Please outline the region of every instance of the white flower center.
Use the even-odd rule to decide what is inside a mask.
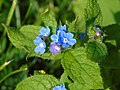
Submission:
[[[46,32],[44,35],[45,36],[47,36]]]
[[[64,38],[64,41],[65,43],[69,41],[68,40],[67,38]]]
[[[61,49],[57,46],[54,46],[55,49],[59,51]]]
[[[56,42],[58,42],[58,38],[57,37]]]
[[[39,44],[40,47],[44,47],[44,44],[42,43]]]

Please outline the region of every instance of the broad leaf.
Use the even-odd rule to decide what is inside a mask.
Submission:
[[[120,40],[120,25],[118,24],[114,24],[112,25],[108,25],[110,26],[103,27],[104,32],[106,35],[105,39],[106,38],[108,40]]]
[[[95,61],[96,62],[100,62],[104,60],[105,60],[107,53],[107,49],[104,43],[101,43],[95,41],[87,43],[86,48],[87,57],[91,60]]]
[[[59,84],[59,81],[54,77],[50,75],[34,75],[36,76],[32,76],[20,82],[17,86],[15,90],[50,90],[55,86]]]
[[[33,42],[33,41],[39,33],[39,31],[40,27],[38,26],[29,25],[27,26],[23,26],[20,30],[16,30],[12,28],[9,28],[5,27],[6,30],[9,38],[11,42],[12,42],[15,47],[19,48],[23,48],[28,51],[28,52],[32,50],[35,46]]]
[[[106,35],[104,39],[104,41],[108,49],[108,52],[109,54],[106,60],[104,61],[103,62],[101,65],[108,68],[116,69],[120,68],[120,25],[118,24],[114,24],[112,25],[108,25],[110,26],[103,27],[103,30]]]
[[[120,1],[118,0],[113,0],[115,1],[109,0],[98,0],[98,2],[100,6],[102,12],[103,18],[103,22],[102,26],[110,25],[111,24],[120,23]]]
[[[85,52],[85,48],[81,48],[83,47],[79,48],[78,48],[74,50],[68,51],[65,52],[62,59],[62,65],[64,69],[73,81],[83,85],[86,87],[90,88],[91,89],[99,89],[103,88],[103,84],[102,79],[100,75],[100,69],[97,63],[94,62],[88,59],[87,60],[87,56]]]
[[[84,86],[84,85],[77,83],[79,82],[76,82],[68,84],[68,88],[71,90],[90,90],[90,88]]]

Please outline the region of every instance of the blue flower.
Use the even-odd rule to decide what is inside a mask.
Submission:
[[[39,37],[38,37],[33,41],[35,45],[37,45],[35,49],[33,50],[37,53],[43,54],[45,51],[46,45],[44,41]]]
[[[84,32],[80,34],[80,40],[81,40],[86,36],[86,32]]]
[[[73,36],[75,36],[71,33],[69,33],[61,32],[59,37],[59,41],[62,45],[63,48],[69,48],[67,47],[72,46],[76,43],[76,39],[73,39]]]
[[[68,48],[70,46],[74,45],[76,42],[75,38],[74,40],[73,37],[74,35],[71,33],[66,33],[63,31],[62,30],[59,34],[59,35],[54,34],[51,36],[51,40],[53,40],[52,44],[53,43],[54,43],[58,45],[62,45],[63,48]]]
[[[56,32],[56,33],[58,36],[61,31],[67,32],[66,31],[66,25],[62,26],[57,27]]]
[[[47,26],[46,28],[42,27],[40,30],[40,34],[38,36],[42,38],[44,37],[48,37],[50,34],[50,28]]]
[[[51,42],[50,48],[50,52],[54,53],[55,54],[59,53],[61,51],[61,47],[59,45],[53,44]]]
[[[64,84],[59,85],[61,86],[56,86],[52,89],[55,90],[68,90],[66,89]]]
[[[51,43],[54,44],[60,45],[61,44],[59,38],[60,40],[59,35],[53,34],[54,35],[50,35],[52,36],[50,37],[53,42]]]
[[[94,26],[94,29],[99,32],[101,32],[101,30],[100,26]]]

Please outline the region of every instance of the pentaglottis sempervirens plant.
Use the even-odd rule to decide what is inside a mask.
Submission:
[[[77,90],[106,89],[110,90],[109,89],[110,83],[109,85],[105,79],[107,74],[103,72],[107,66],[111,67],[108,62],[109,58],[111,62],[113,62],[110,58],[112,57],[108,55],[111,54],[110,50],[109,45],[113,46],[114,45],[119,44],[119,42],[114,43],[112,40],[118,41],[120,38],[118,34],[118,28],[114,34],[113,36],[110,30],[110,29],[114,27],[120,27],[119,25],[113,25],[105,27],[101,27],[102,19],[102,14],[99,5],[96,0],[87,0],[87,5],[83,13],[84,13],[84,18],[83,22],[85,25],[84,31],[82,34],[79,29],[80,28],[74,28],[78,26],[76,18],[72,23],[68,24],[68,23],[65,24],[57,23],[56,19],[53,17],[51,13],[45,13],[45,14],[42,18],[43,22],[43,26],[28,25],[22,26],[19,30],[15,30],[12,28],[5,26],[4,26],[7,32],[8,37],[15,47],[24,49],[28,54],[26,57],[37,57],[41,58],[45,60],[60,60],[64,71],[59,80],[52,75],[47,74],[41,75],[34,75],[30,77],[29,77],[22,81],[17,85],[16,90]],[[111,63],[112,67],[116,67]]]

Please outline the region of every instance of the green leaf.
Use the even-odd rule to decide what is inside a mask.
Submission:
[[[104,32],[106,35],[104,39],[106,46],[107,46],[109,55],[107,57],[105,61],[102,62],[104,63],[100,64],[105,67],[115,69],[119,69],[120,67],[120,25],[118,24],[114,24],[112,25],[108,25],[110,26],[103,27]]]
[[[112,24],[120,23],[120,1],[118,0],[114,0],[114,2],[111,0],[98,0],[98,2],[100,6],[102,12],[103,18],[103,22],[102,26],[106,26]]]
[[[77,19],[79,18],[77,18],[69,24],[68,32],[76,32],[76,27]]]
[[[97,4],[97,0],[88,0],[87,5],[85,10],[85,14],[86,26],[87,30],[88,28],[88,27],[92,26],[92,27],[96,25],[101,25],[102,21],[102,16],[100,8],[98,2]]]
[[[106,35],[105,39],[110,40],[120,40],[120,25],[118,24],[112,24],[114,25],[110,25],[102,28],[103,30]]]
[[[16,30],[12,28],[9,28],[5,26],[5,30],[7,31],[8,36],[10,40],[13,44],[15,47],[19,48],[23,48],[29,52],[29,51],[33,50],[35,46],[33,42],[33,41],[39,33],[40,26],[28,25],[27,26],[23,26],[23,27],[19,29],[21,30]]]
[[[31,40],[37,39],[36,38],[36,37],[40,32],[39,31],[41,27],[41,26],[27,25],[26,26],[22,26],[19,31],[27,38]],[[33,42],[33,41],[32,40],[32,42]]]
[[[74,0],[76,1],[72,2],[73,11],[78,18],[77,25],[78,23],[77,28],[79,28],[79,32],[83,32],[86,28],[85,27],[85,19],[84,10],[86,6],[87,0]]]
[[[53,60],[57,60],[61,59],[62,55],[61,53],[55,54],[49,53],[51,52],[47,53],[47,52],[41,55],[39,53],[35,53],[34,50],[30,52],[27,57],[30,57],[35,56],[40,57],[44,59]]]
[[[101,66],[111,69],[120,69],[120,49],[117,49],[119,48],[109,43],[106,43],[107,48],[108,46],[108,51],[109,55],[107,57],[101,64]]]
[[[83,47],[79,48],[78,48],[74,50],[68,51],[65,52],[62,59],[62,65],[65,71],[70,77],[73,81],[83,85],[86,87],[90,88],[91,89],[101,89],[103,88],[103,84],[102,79],[100,75],[100,69],[97,63],[94,62],[88,59],[86,54],[85,52],[85,48],[81,48]]]
[[[42,16],[42,20],[46,26],[52,27],[51,28],[53,33],[57,32],[56,31],[57,24],[56,20],[52,14],[43,14]]]
[[[34,75],[36,76],[32,76],[20,82],[17,86],[15,90],[50,90],[55,86],[59,84],[59,81],[54,77],[50,75]]]
[[[63,83],[71,83],[71,82],[68,78],[68,76],[66,72],[65,72],[61,75],[60,82]]]
[[[68,88],[71,90],[91,90],[89,88],[84,86],[84,85],[77,83],[79,82],[76,82],[68,84]]]
[[[86,48],[87,57],[91,60],[99,63],[99,62],[103,62],[101,61],[105,60],[107,53],[107,49],[104,43],[101,43],[95,41],[87,43]]]

